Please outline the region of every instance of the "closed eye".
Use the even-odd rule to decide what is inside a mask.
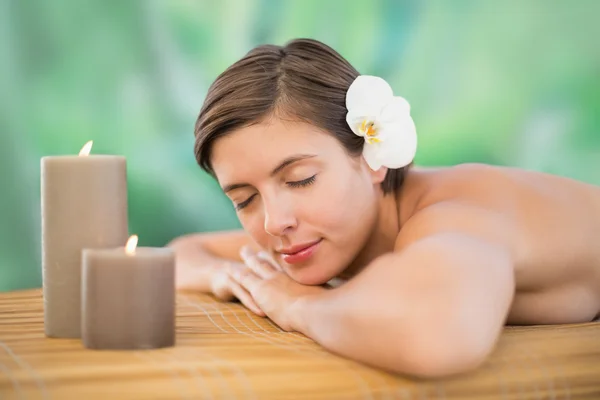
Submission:
[[[303,180],[298,181],[286,182],[287,185],[293,188],[297,188],[304,187],[308,186],[314,183],[316,179],[316,174],[312,176]],[[253,199],[257,194],[255,193],[246,200],[240,203],[235,205],[236,210],[240,210],[244,208],[250,204]]]
[[[252,200],[256,195],[256,193],[255,193],[246,200],[240,203],[235,205],[236,210],[238,210],[238,211],[249,205]]]
[[[298,181],[288,182],[287,183],[288,186],[296,188],[300,187],[304,187],[314,183],[315,179],[316,179],[316,175],[314,175],[306,179]]]

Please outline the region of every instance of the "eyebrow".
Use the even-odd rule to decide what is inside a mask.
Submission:
[[[279,164],[271,171],[270,176],[272,177],[284,169],[288,166],[294,163],[302,160],[312,158],[317,156],[313,154],[298,154],[289,157],[285,159]],[[233,184],[228,184],[223,187],[223,191],[226,193],[235,189],[251,186],[247,183],[235,183]]]

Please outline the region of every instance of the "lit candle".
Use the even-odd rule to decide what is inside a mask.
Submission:
[[[175,342],[175,257],[172,249],[143,247],[137,248],[137,236],[133,235],[127,242],[125,248],[103,249],[84,249],[82,268],[82,339],[85,347],[95,349],[147,349],[173,346]]]
[[[127,204],[126,161],[123,156],[101,155],[89,155],[92,145],[91,140],[82,149],[79,155],[43,157],[41,161],[41,214],[42,236],[42,261],[45,334],[50,337],[79,338],[81,334],[81,249],[86,248],[113,247],[122,245],[128,238]]]

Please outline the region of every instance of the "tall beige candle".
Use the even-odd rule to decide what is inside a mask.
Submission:
[[[136,249],[137,237],[132,235],[125,248],[107,249],[87,249],[83,251],[82,278],[82,340],[85,347],[95,349],[147,349],[173,346],[175,342],[175,257],[172,249],[142,247]]]
[[[123,246],[128,237],[126,162],[125,157],[105,155],[89,155],[92,142],[88,142],[78,156],[49,156],[41,159],[42,260],[45,332],[48,337],[71,338],[79,338],[81,334],[81,252],[83,248],[93,248]]]

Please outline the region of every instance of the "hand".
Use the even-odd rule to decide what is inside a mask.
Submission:
[[[298,300],[304,297],[320,293],[327,290],[319,286],[308,286],[297,283],[275,266],[272,260],[264,253],[255,253],[246,246],[240,253],[246,264],[231,264],[228,269],[229,276],[247,292],[251,295],[255,303],[268,317],[285,331],[297,330],[295,310]]]
[[[265,314],[253,299],[249,292],[237,282],[231,278],[229,271],[233,268],[245,268],[244,264],[233,262],[229,263],[226,263],[212,272],[210,282],[211,291],[215,297],[222,301],[231,301],[237,298],[243,305],[256,314],[264,318]]]
[[[226,260],[206,259],[199,263],[184,262],[186,257],[183,257],[183,261],[179,259],[176,264],[176,289],[179,291],[188,291],[206,293],[211,293],[220,300],[225,301],[231,301],[236,298],[241,302],[249,309],[260,316],[266,316],[255,303],[249,293],[238,284],[230,278],[227,272],[227,265],[236,262]]]

